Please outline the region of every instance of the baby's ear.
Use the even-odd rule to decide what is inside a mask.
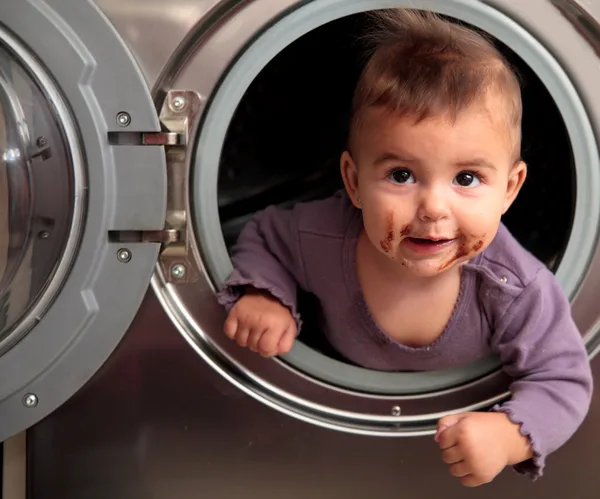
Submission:
[[[520,161],[512,167],[509,175],[504,203],[502,213],[504,214],[510,207],[516,198],[520,190],[523,185],[527,175],[527,165],[522,161]]]
[[[358,169],[353,159],[348,151],[344,151],[341,156],[340,161],[340,168],[343,181],[347,192],[353,204],[356,208],[360,209],[360,203],[359,201],[360,197],[358,187]]]

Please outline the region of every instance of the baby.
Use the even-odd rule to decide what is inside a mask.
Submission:
[[[375,13],[374,48],[356,87],[348,145],[339,162],[345,190],[327,199],[298,204],[291,211],[268,207],[245,226],[232,253],[233,270],[218,298],[229,312],[224,334],[265,357],[289,352],[301,325],[296,303],[297,286],[315,295],[320,303],[323,330],[329,342],[346,360],[366,368],[390,371],[426,371],[464,365],[489,354],[497,354],[511,379],[511,399],[490,411],[447,416],[439,421],[436,439],[451,473],[469,487],[489,482],[508,465],[534,478],[541,476],[546,456],[564,444],[578,428],[588,411],[592,389],[591,371],[582,339],[570,315],[569,303],[552,273],[513,238],[500,219],[514,201],[526,177],[526,166],[520,156],[522,105],[518,80],[501,54],[483,36],[466,27],[418,11],[392,10]]]

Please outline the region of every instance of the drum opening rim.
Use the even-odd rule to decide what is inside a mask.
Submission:
[[[586,231],[584,226],[590,226],[590,215],[595,228],[599,219],[598,201],[594,199],[592,186],[598,184],[598,159],[594,153],[596,140],[584,107],[575,89],[561,66],[537,40],[513,20],[488,5],[468,3],[463,1],[448,2],[389,0],[315,0],[288,11],[249,43],[241,54],[231,65],[208,102],[202,125],[198,129],[192,175],[193,221],[200,251],[207,274],[214,287],[218,287],[232,268],[221,233],[217,202],[217,184],[219,160],[230,120],[253,79],[285,47],[308,32],[326,23],[342,17],[375,9],[394,7],[428,8],[465,21],[487,31],[517,53],[539,76],[554,99],[566,125],[571,142],[576,171],[575,213],[568,244],[556,274],[568,296],[574,297],[587,270],[596,245],[597,233]],[[301,344],[277,362],[334,390],[348,390],[358,396],[400,396],[425,395],[453,389],[459,390],[466,385],[498,374],[499,363],[488,359],[477,366],[475,372],[462,369],[424,373],[382,373],[348,365],[334,360]],[[182,331],[190,342],[211,342],[205,332]],[[209,345],[202,356],[223,354],[213,345]],[[326,364],[325,373],[314,367],[319,362]],[[493,398],[494,402],[509,395],[505,392]],[[455,371],[456,379],[450,382],[450,371]],[[441,373],[436,385],[430,379]],[[228,369],[221,366],[218,370],[223,374]],[[332,366],[338,371],[332,375]]]

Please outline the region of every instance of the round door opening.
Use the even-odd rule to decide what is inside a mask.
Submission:
[[[229,125],[222,152],[219,171],[219,213],[224,239],[230,251],[242,228],[256,212],[270,205],[290,207],[299,202],[327,197],[343,187],[339,166],[340,155],[346,148],[353,92],[364,61],[364,49],[359,40],[368,27],[367,13],[360,13],[330,22],[306,34],[286,47],[271,60],[252,82],[241,100]],[[522,157],[528,165],[528,177],[520,195],[502,220],[519,242],[554,271],[559,267],[569,241],[575,210],[576,186],[576,169],[568,132],[558,107],[544,84],[536,74],[514,51],[497,41],[497,46],[516,70],[521,81],[523,105]],[[470,381],[495,369],[498,365],[490,359],[483,359],[468,367],[431,373],[419,383],[417,378],[394,379],[394,375],[378,373],[371,383],[364,383],[365,370],[336,372],[333,366],[352,365],[331,347],[321,332],[318,301],[313,295],[299,290],[299,308],[304,324],[296,341],[310,348],[310,357],[306,357],[306,349],[296,349],[281,359],[306,373],[342,387],[374,392],[423,393]],[[332,360],[330,366],[318,353]]]
[[[299,202],[327,197],[343,187],[339,164],[340,156],[346,147],[353,92],[364,60],[364,50],[359,41],[367,26],[367,15],[363,13],[332,21],[308,33],[281,51],[255,78],[239,103],[228,130],[221,158],[219,174],[219,214],[225,241],[229,250],[235,242],[241,229],[256,212],[270,205],[290,207]],[[518,240],[552,270],[558,268],[569,240],[575,208],[576,174],[569,136],[559,110],[542,81],[522,59],[502,43],[498,46],[521,77],[524,106],[522,156],[528,167],[528,177],[520,195],[502,220]],[[317,303],[312,295],[300,293],[303,324],[298,340],[316,350],[342,362],[347,362],[335,352],[320,333]]]
[[[375,434],[422,434],[431,432],[441,413],[489,407],[509,396],[510,380],[503,374],[496,359],[486,357],[461,368],[421,372],[381,372],[352,365],[327,344],[318,326],[319,316],[314,297],[304,293],[300,300],[304,326],[291,352],[275,360],[264,359],[228,340],[223,333],[224,310],[216,303],[215,293],[233,270],[228,252],[241,230],[256,212],[272,204],[287,207],[299,202],[327,197],[342,187],[338,160],[346,144],[353,90],[362,66],[362,47],[357,38],[365,27],[367,10],[394,7],[428,8],[487,32],[516,69],[521,79],[524,109],[522,155],[528,166],[528,177],[521,193],[503,220],[521,244],[549,267],[556,275],[566,294],[576,301],[582,286],[590,281],[589,267],[595,251],[600,210],[596,191],[600,185],[596,140],[590,120],[596,108],[584,107],[578,85],[586,71],[561,65],[546,48],[551,32],[525,30],[514,18],[484,3],[383,0],[317,0],[305,2],[289,1],[297,7],[284,9],[254,30],[240,36],[237,54],[204,95],[207,100],[198,126],[190,173],[194,252],[202,271],[200,286],[171,284],[158,269],[153,280],[154,289],[186,340],[209,364],[236,385],[268,405],[306,421],[346,431]],[[587,317],[578,319],[589,350],[593,350],[594,323]],[[201,42],[195,50],[204,51],[203,61],[220,45]],[[587,42],[572,29],[575,42],[587,48]],[[555,7],[544,4],[537,14]],[[223,36],[234,36],[227,29]]]

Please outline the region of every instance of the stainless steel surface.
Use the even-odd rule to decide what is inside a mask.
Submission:
[[[597,471],[597,457],[600,444],[600,397],[595,397],[587,420],[573,439],[549,458],[547,474],[534,484],[507,469],[488,486],[477,489],[464,489],[446,470],[432,437],[406,438],[399,439],[356,436],[320,428],[280,414],[244,394],[203,363],[172,326],[153,296],[149,294],[127,337],[93,382],[55,414],[28,432],[30,497],[34,499],[121,499],[264,498],[363,499],[367,497],[396,497],[404,499],[430,499],[434,497],[503,499],[510,497],[597,499],[600,489],[600,477]],[[594,374],[600,377],[600,365],[595,363]]]
[[[163,0],[96,0],[96,2],[110,20],[136,56],[150,86],[152,88],[168,62],[173,56],[180,43],[184,40],[198,23],[200,30],[203,23],[208,23],[211,13],[227,3],[231,4],[236,2],[217,0],[180,0],[169,2],[168,7]]]
[[[431,436],[412,438],[381,438],[331,431],[284,415],[241,392],[206,363],[174,327],[153,293],[149,292],[129,333],[101,371],[78,395],[28,433],[29,496],[34,499],[107,498],[230,498],[239,496],[269,498],[362,498],[373,495],[423,499],[442,495],[449,498],[478,497],[497,499],[506,497],[597,498],[600,493],[600,479],[595,463],[600,442],[600,397],[595,396],[587,420],[572,440],[550,457],[546,477],[533,484],[507,470],[489,486],[468,491],[449,475]],[[257,0],[239,5],[219,30],[205,32],[206,14],[230,2],[180,0],[166,5],[160,0],[99,0],[101,6],[137,56],[149,82],[159,94],[172,88],[190,89],[208,96],[241,43],[294,0]],[[262,371],[268,379],[285,378],[311,398],[356,410],[356,398],[312,381],[282,364],[272,362]],[[597,290],[600,285],[600,249],[576,300],[575,312],[584,331],[594,331],[598,324]],[[204,331],[211,331],[224,349],[231,348],[214,333],[221,328],[222,313],[215,303],[210,281],[201,288],[177,292],[195,298],[190,310]],[[390,422],[405,410],[387,398],[372,397],[365,405],[374,416]],[[176,46],[188,36],[193,25],[198,27],[194,58],[186,58],[185,50],[175,53]],[[249,369],[262,360],[246,352],[234,352]],[[447,393],[448,403],[461,404],[460,393]],[[593,363],[596,380],[600,374],[600,360]],[[559,13],[547,22],[560,24]],[[248,385],[265,381],[247,378]],[[569,37],[565,37],[564,50],[569,51]],[[170,59],[174,68],[164,70]],[[160,283],[167,291],[175,289]],[[596,86],[595,80],[584,85]]]

